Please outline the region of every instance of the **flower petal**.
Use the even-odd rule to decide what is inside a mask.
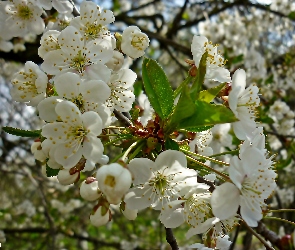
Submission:
[[[235,215],[238,209],[240,202],[240,194],[239,190],[234,184],[227,182],[219,186],[214,190],[212,194],[211,201],[212,211],[215,216],[222,220],[227,219]]]

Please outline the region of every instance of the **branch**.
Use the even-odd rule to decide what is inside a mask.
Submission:
[[[256,229],[257,233],[261,234],[265,239],[271,242],[271,244],[281,249],[280,238],[276,233],[268,229],[262,221],[258,222],[258,227]]]
[[[165,226],[166,235],[166,239],[169,244],[170,245],[172,250],[178,250],[179,248],[176,240],[174,236],[171,228],[166,228]]]
[[[168,31],[166,35],[167,38],[172,38],[177,32],[178,27],[182,19],[183,14],[186,8],[189,1],[190,0],[185,0],[185,1],[182,7],[178,13],[175,17],[174,19],[171,27]]]
[[[115,115],[115,117],[127,127],[131,126],[132,124],[130,120],[120,112],[118,110],[114,110],[113,112]]]

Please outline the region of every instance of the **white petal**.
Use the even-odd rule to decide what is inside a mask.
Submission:
[[[104,82],[100,80],[91,80],[83,83],[80,87],[81,94],[83,95],[83,96],[88,102],[103,103],[110,97],[111,93],[111,91],[108,85]]]
[[[222,220],[227,219],[235,215],[238,209],[240,202],[240,194],[239,190],[234,184],[227,182],[220,186],[216,187],[212,194],[211,201],[212,211],[215,216]]]
[[[168,216],[163,217],[163,210],[159,218],[163,225],[167,228],[175,228],[179,226],[185,222],[184,216],[183,213],[183,208],[179,208],[175,210],[170,212],[171,213],[165,212],[166,213],[164,214]]]
[[[70,99],[79,95],[79,85],[81,85],[82,81],[79,75],[69,72],[68,72],[54,78],[54,83],[56,90],[59,95],[60,96]]]
[[[137,185],[145,183],[152,177],[152,174],[151,169],[154,169],[155,167],[155,163],[152,161],[148,159],[144,158],[136,158],[132,160],[131,160],[129,164],[128,163],[128,168],[132,174],[133,178],[134,178],[133,183],[135,185]]]
[[[76,148],[72,148],[66,147],[66,143],[62,143],[57,145],[54,153],[54,157],[57,163],[61,164],[65,169],[69,169],[73,167],[78,163],[82,156],[82,148],[83,147],[79,146]]]
[[[45,121],[48,122],[53,122],[58,120],[58,116],[56,112],[55,111],[56,104],[65,100],[57,96],[52,96],[43,100],[38,104],[37,108],[39,112],[39,117]]]
[[[262,217],[262,212],[260,207],[258,203],[251,203],[253,202],[251,201],[245,201],[247,200],[243,197],[241,197],[241,215],[244,221],[251,227],[257,227],[258,223],[257,222],[261,220],[263,216]],[[251,208],[248,204],[248,202],[250,202],[251,204]]]
[[[176,173],[182,171],[184,167],[185,169],[187,166],[187,161],[185,155],[181,152],[173,150],[167,150],[158,155],[158,156],[155,162],[157,167],[157,168],[153,170],[158,170],[162,168],[169,168],[169,173]]]
[[[93,111],[89,111],[82,114],[81,117],[84,127],[85,128],[93,135],[97,136],[101,134],[102,130],[102,121],[100,117],[96,112]]]
[[[94,162],[98,162],[101,158],[103,153],[104,148],[102,143],[100,139],[96,137],[92,136],[88,136],[84,139],[83,146],[83,154],[86,159]]]
[[[135,209],[140,210],[148,207],[151,206],[152,202],[150,198],[152,193],[151,189],[146,193],[145,192],[148,190],[144,189],[140,189],[142,190],[136,189],[131,189],[131,192],[127,193],[124,200],[128,209]],[[145,195],[143,195],[144,193],[145,193]]]
[[[71,123],[69,124],[74,124],[77,126],[82,125],[82,122],[81,115],[80,111],[74,103],[68,101],[64,101],[57,104],[55,110],[57,114],[61,119],[62,121]]]

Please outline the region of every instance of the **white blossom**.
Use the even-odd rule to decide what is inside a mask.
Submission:
[[[29,32],[36,34],[40,34],[44,31],[45,25],[43,19],[41,18],[42,10],[39,6],[35,5],[29,0],[14,0],[5,2],[6,6],[5,5],[6,18],[4,23],[3,23],[6,37],[10,36],[10,38],[18,36],[22,37]]]
[[[57,177],[58,180],[61,185],[69,185],[74,183],[79,180],[80,174],[79,172],[71,173],[70,174],[70,170],[66,169],[63,169],[59,171]]]
[[[58,163],[67,169],[74,167],[80,160],[82,156],[86,159],[95,162],[102,157],[103,150],[103,146],[100,140],[97,136],[102,132],[102,121],[98,114],[92,111],[86,112],[82,114],[74,103],[68,101],[64,101],[57,104],[55,108],[55,111],[62,122],[55,122],[45,125],[42,129],[42,136],[48,138],[42,142],[42,148],[49,148],[49,156],[53,158]]]
[[[183,186],[192,185],[197,183],[197,175],[195,171],[186,167],[187,163],[185,155],[180,152],[172,150],[168,150],[159,154],[155,162],[145,158],[137,158],[130,161],[128,167],[132,174],[134,179],[133,180],[134,187],[130,189],[130,192],[125,195],[125,202],[128,209],[143,209],[152,206],[153,209],[159,210],[170,201],[176,200],[180,196],[179,191]]]
[[[56,75],[68,72],[71,72],[79,74],[84,78],[89,79],[102,80],[108,83],[110,75],[110,70],[103,64],[109,61],[113,53],[111,49],[106,48],[102,46],[99,42],[93,41],[86,42],[76,28],[69,26],[63,30],[57,38],[60,49],[49,51],[44,57],[44,61],[41,66],[44,71],[49,74]]]
[[[24,70],[14,74],[12,81],[13,88],[11,90],[11,96],[15,101],[24,102],[31,106],[37,106],[38,103],[45,98],[48,79],[46,74],[40,70],[39,66],[32,62],[30,61],[25,63]]]
[[[90,216],[90,220],[91,224],[98,227],[104,225],[108,223],[111,217],[110,210],[104,206],[99,206],[96,211],[92,214]]]
[[[257,86],[252,85],[245,89],[246,85],[246,74],[244,70],[240,69],[235,72],[233,76],[232,89],[229,94],[228,99],[229,106],[235,115],[240,121],[232,123],[233,129],[235,134],[239,139],[244,140],[249,136],[251,136],[256,127],[255,116],[255,109],[259,106],[260,100],[258,93],[259,90]]]
[[[40,118],[48,122],[52,122],[57,120],[57,115],[55,112],[55,107],[58,102],[65,100],[73,102],[79,109],[81,113],[89,111],[94,111],[98,113],[101,117],[103,121],[103,124],[105,124],[107,120],[109,115],[105,112],[102,105],[109,97],[111,93],[110,89],[106,83],[100,80],[83,80],[79,75],[69,72],[58,76],[54,77],[54,85],[58,96],[53,96],[46,99],[39,103],[38,108]]]
[[[214,215],[221,219],[226,219],[235,215],[240,205],[241,209],[240,212],[243,219],[250,227],[257,227],[257,221],[262,220],[262,212],[261,208],[264,204],[264,202],[274,190],[276,186],[275,179],[277,174],[271,168],[272,163],[270,159],[265,159],[264,152],[254,147],[247,147],[240,155],[239,159],[236,155],[231,159],[229,168],[228,169],[230,178],[233,183],[227,182],[215,188],[212,194],[211,204]]]
[[[135,99],[135,96],[133,92],[133,85],[137,77],[136,73],[129,69],[122,69],[117,72],[113,72],[109,81],[108,84],[111,90],[111,95],[109,99],[107,100],[106,105],[111,109],[117,109],[118,111],[125,112],[129,112],[132,107],[132,105]]]
[[[96,176],[97,182],[98,180],[98,185],[100,189],[104,194],[109,203],[114,204],[119,204],[122,198],[129,189],[131,185],[132,181],[132,179],[130,171],[119,164],[117,163],[113,163],[108,165],[104,165],[98,169]]]
[[[174,228],[179,226],[185,222],[194,228],[197,227],[206,220],[208,216],[210,216],[211,209],[210,204],[211,193],[208,191],[209,187],[208,185],[200,183],[195,183],[195,187],[190,187],[190,186],[182,188],[179,192],[179,194],[181,197],[176,200],[169,202],[162,208],[161,213],[159,218],[166,228]]]
[[[115,18],[112,11],[108,10],[104,10],[102,11],[100,7],[93,2],[89,1],[83,1],[80,6],[80,16],[74,18],[69,24],[74,27],[87,39],[93,40],[96,39],[104,39],[109,41],[111,47],[115,48],[114,39],[110,34],[106,25],[107,25],[115,21]]]
[[[37,5],[46,10],[50,10],[52,7],[56,9],[59,13],[63,13],[72,12],[73,8],[73,5],[67,0],[31,0],[29,1],[34,1],[35,5]]]
[[[122,36],[121,49],[123,53],[129,56],[134,59],[138,58],[144,55],[145,54],[145,50],[149,45],[149,39],[147,35],[141,32],[141,30],[136,26],[128,26],[123,32]]]
[[[96,178],[90,177],[86,179],[88,180],[84,180],[81,185],[80,188],[80,194],[82,198],[88,201],[92,201],[96,200],[101,197],[101,192],[98,187],[98,183],[97,180],[94,179]]]
[[[223,68],[226,62],[225,61],[219,53],[217,49],[217,45],[213,45],[211,41],[210,43],[207,38],[204,36],[198,36],[194,35],[192,43],[191,46],[191,50],[193,55],[193,59],[197,68],[199,64],[201,59],[201,58],[205,52],[209,52],[208,53],[206,64],[206,73],[205,77],[206,79],[210,79],[221,82],[231,82],[230,73],[227,69]]]

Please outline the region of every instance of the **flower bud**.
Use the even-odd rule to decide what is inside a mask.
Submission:
[[[113,70],[114,71],[119,71],[122,67],[124,62],[124,58],[123,54],[117,51],[114,51],[113,56],[105,65],[109,68]]]
[[[101,193],[98,187],[98,182],[95,180],[89,183],[87,180],[84,180],[81,185],[80,188],[80,194],[82,198],[88,201],[93,201],[98,199],[101,195]]]
[[[105,165],[98,169],[96,177],[100,189],[105,195],[109,203],[114,204],[119,204],[123,196],[129,189],[132,181],[132,177],[131,174],[128,169],[124,168],[124,167],[117,163],[113,163],[109,165]]]
[[[35,141],[31,146],[31,151],[34,155],[35,159],[41,162],[44,162],[45,161],[47,157],[45,153],[42,151],[41,142],[42,141]]]
[[[91,224],[98,227],[106,224],[110,221],[111,217],[111,215],[110,211],[107,207],[103,206],[99,206],[95,212],[93,213],[95,214],[90,215],[90,220]]]
[[[129,209],[125,206],[125,202],[122,202],[120,206],[120,209],[123,215],[129,220],[135,220],[137,216],[138,210],[135,210]]]
[[[57,176],[57,178],[58,180],[61,185],[69,185],[74,183],[79,180],[80,176],[80,172],[76,172],[71,175],[67,169],[62,169],[64,170],[60,170]]]

